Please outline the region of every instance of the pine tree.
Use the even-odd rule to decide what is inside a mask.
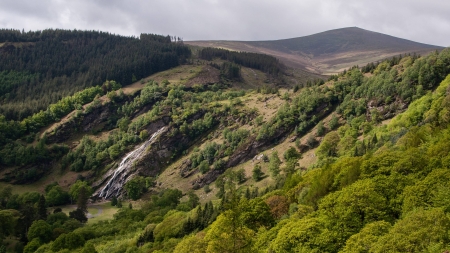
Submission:
[[[88,212],[87,208],[87,204],[88,198],[86,190],[84,187],[81,187],[79,191],[79,193],[77,201],[77,209],[79,209],[84,212],[82,213],[86,213]]]
[[[44,195],[41,194],[40,199],[39,197],[38,207],[38,211],[37,216],[38,214],[38,219],[45,220],[47,219],[47,214],[46,201]]]

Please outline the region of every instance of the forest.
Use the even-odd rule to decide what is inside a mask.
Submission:
[[[450,49],[445,49],[425,56],[403,55],[361,67],[355,66],[324,81],[305,81],[293,87],[269,86],[263,78],[256,89],[233,86],[247,81],[247,68],[261,72],[263,76],[284,75],[282,66],[272,57],[205,48],[196,55],[184,52],[184,46],[161,36],[145,35],[139,40],[135,38],[115,38],[119,40],[142,41],[172,45],[183,52],[177,55],[177,65],[190,57],[186,65],[188,77],[180,76],[181,70],[174,71],[176,78],[162,74],[164,81],[142,80],[142,90],[126,94],[121,79],[86,86],[49,104],[41,111],[15,121],[6,116],[0,117],[1,167],[9,169],[0,180],[22,184],[44,177],[52,170],[79,175],[69,187],[54,182],[46,185],[42,191],[15,193],[12,186],[0,189],[0,252],[315,252],[447,252],[450,248],[449,190],[450,168]],[[149,148],[145,162],[133,164],[135,175],[124,184],[122,196],[110,198],[110,205],[117,210],[112,219],[93,223],[87,218],[88,200],[99,187],[94,183],[127,153],[149,138],[153,128],[162,125],[168,127],[160,143]],[[38,43],[46,38],[43,32],[26,33],[15,31],[3,31],[2,40],[8,43]],[[109,115],[81,137],[72,132],[82,131],[85,121],[103,114]],[[219,82],[190,83],[215,69]],[[68,122],[42,136],[39,131],[69,116]],[[171,187],[164,178],[169,176],[189,184],[189,188]],[[303,163],[308,151],[312,151],[317,160],[307,166]],[[74,32],[56,31],[66,40],[70,41]],[[70,204],[77,206],[72,212],[65,212],[60,208]],[[273,114],[268,117],[263,110],[269,110],[274,100]],[[25,70],[28,76],[41,74],[30,69]],[[113,35],[93,32],[96,36],[107,38]],[[4,76],[5,80],[20,80],[18,76]],[[76,147],[68,146],[74,138],[79,138]],[[135,78],[139,80],[154,72],[143,73]]]
[[[185,61],[190,55],[190,50],[182,43],[172,43],[170,37],[148,34],[141,34],[141,38],[119,36],[104,32],[51,29],[40,31],[21,32],[17,30],[0,29],[0,56],[2,60],[0,64],[0,113],[4,115],[7,120],[21,120],[41,110],[45,110],[47,106],[65,97],[83,89],[102,84],[105,80],[114,80],[122,85],[128,85],[154,73],[177,66]]]

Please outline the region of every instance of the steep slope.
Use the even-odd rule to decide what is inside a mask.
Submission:
[[[355,27],[350,27],[328,31],[303,37],[270,41],[189,41],[185,44],[207,47],[216,47],[239,51],[243,51],[263,53],[275,56],[281,60],[287,65],[293,67],[301,67],[314,72],[324,74],[336,73],[355,65],[363,65],[383,59],[401,54],[413,53],[426,54],[432,51],[442,49],[441,47],[419,43]]]
[[[169,37],[147,34],[141,34],[140,38],[120,36],[104,32],[52,29],[40,31],[21,32],[17,30],[0,29],[0,93],[0,112],[8,119],[20,120],[32,114],[46,109],[48,105],[85,88],[101,84],[106,80],[114,80],[123,85],[128,85],[154,73],[172,68],[184,62],[184,59],[190,56],[190,49],[181,43],[172,43]]]

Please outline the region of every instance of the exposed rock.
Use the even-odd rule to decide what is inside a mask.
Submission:
[[[286,137],[287,134],[293,130],[292,128],[280,128],[270,139],[256,140],[254,136],[250,137],[248,141],[244,144],[239,147],[230,157],[228,161],[224,170],[211,170],[202,176],[203,177],[198,178],[192,182],[193,189],[199,189],[202,187],[215,181],[219,175],[221,175],[225,170],[227,168],[233,167],[244,161],[248,160],[254,157],[262,151],[270,147],[270,146]]]
[[[47,139],[46,141],[48,144],[53,143],[60,143],[66,141],[76,133],[82,131],[86,133],[92,130],[96,127],[102,123],[107,121],[110,116],[117,112],[115,109],[108,106],[101,106],[94,109],[88,113],[82,115],[78,117],[75,117],[61,124],[52,132],[47,135]]]
[[[189,177],[192,173],[191,169],[192,161],[189,159],[185,159],[182,163],[179,169],[180,176],[184,178]]]
[[[167,165],[171,160],[173,156],[178,154],[179,150],[183,150],[191,145],[195,142],[198,137],[194,138],[179,133],[177,129],[173,126],[168,128],[166,133],[162,134],[154,144],[149,148],[144,156],[135,165],[136,169],[138,170],[140,175],[154,177],[158,175]],[[202,117],[205,112],[201,110],[195,114],[190,117],[187,121],[189,123],[193,121]]]

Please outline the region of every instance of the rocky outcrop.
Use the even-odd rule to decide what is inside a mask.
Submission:
[[[189,159],[185,159],[182,163],[179,169],[180,176],[184,178],[186,178],[192,175],[195,171],[196,170],[191,170],[192,161]]]
[[[171,125],[165,133],[160,136],[135,165],[136,169],[140,175],[155,177],[164,169],[175,156],[179,155],[179,151],[189,148],[200,136],[194,138],[180,133],[176,125]],[[189,123],[202,117],[205,113],[205,112],[201,110],[193,115],[187,120]],[[151,128],[156,126],[151,126],[147,129],[149,133],[154,131]],[[170,121],[170,117],[165,120]],[[161,122],[165,123],[164,120]]]
[[[228,168],[233,167],[243,162],[251,159],[261,152],[272,146],[276,143],[283,140],[291,131],[292,133],[293,128],[280,128],[275,133],[270,139],[257,140],[254,136],[250,137],[248,141],[242,145],[229,157],[228,161],[224,170],[211,170],[202,176],[196,179],[192,183],[194,189],[199,189],[204,186],[213,182]]]
[[[151,147],[155,142],[159,136],[167,131],[167,127],[162,127],[152,134],[150,138],[142,144],[132,151],[130,152],[123,158],[118,167],[109,171],[106,178],[109,180],[106,183],[95,195],[102,198],[109,198],[113,196],[119,196],[121,193],[124,185],[135,173],[135,164],[141,157],[147,148]]]
[[[258,140],[257,141],[256,136],[251,136],[244,144],[239,146],[237,150],[230,156],[226,165],[226,168],[234,167],[241,163],[251,159],[261,152],[284,140],[294,130],[295,126],[293,123],[293,125],[281,127],[277,129],[273,135],[269,138]],[[198,189],[205,185],[215,181],[219,175],[223,173],[226,169],[222,170],[212,170],[203,175],[192,182],[193,188]],[[332,111],[332,107],[328,103],[324,103],[317,106],[313,113],[319,121],[320,120],[327,116]],[[310,117],[313,115],[309,115]]]
[[[117,109],[107,105],[103,105],[105,106],[100,106],[93,109],[87,113],[79,112],[79,114],[72,117],[66,121],[60,124],[52,131],[46,135],[46,144],[56,143],[60,143],[69,140],[73,135],[77,133],[82,132],[86,133],[91,131],[108,120],[108,118],[115,114]]]

